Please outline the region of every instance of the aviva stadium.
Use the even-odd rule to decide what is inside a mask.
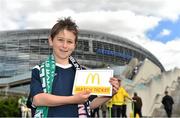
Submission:
[[[17,89],[21,86],[22,89],[23,85],[25,89],[20,90],[26,90],[29,84],[31,75],[31,69],[45,59],[47,55],[51,53],[51,49],[48,45],[48,41],[49,29],[34,29],[32,30],[27,30],[5,31],[1,31],[0,34],[0,80],[1,78],[0,85],[0,89],[10,90]],[[164,68],[162,65],[154,55],[144,48],[137,44],[127,39],[113,35],[105,33],[93,31],[85,30],[80,30],[78,38],[78,44],[75,51],[73,55],[79,62],[81,64],[87,67],[92,68],[101,68],[109,66],[122,66],[127,64],[132,58],[136,58],[141,61],[142,61],[146,58],[153,62],[157,66],[159,67],[162,72],[166,70]]]

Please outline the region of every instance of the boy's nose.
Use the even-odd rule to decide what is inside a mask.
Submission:
[[[67,47],[67,42],[65,40],[63,43],[63,47]]]

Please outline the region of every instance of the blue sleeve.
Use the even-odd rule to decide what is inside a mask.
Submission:
[[[42,86],[40,78],[39,71],[37,68],[34,68],[32,71],[31,81],[30,86],[30,93],[32,98],[36,95],[40,93],[44,93],[43,92]]]

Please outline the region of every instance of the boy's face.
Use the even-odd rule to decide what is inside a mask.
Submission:
[[[65,31],[60,31],[54,38],[54,39],[49,38],[49,43],[51,47],[52,45],[53,51],[53,53],[55,57],[57,62],[59,61],[57,60],[68,60],[68,59],[71,54],[75,49],[76,46],[75,39],[76,38],[74,34],[71,32],[67,30],[63,30]]]

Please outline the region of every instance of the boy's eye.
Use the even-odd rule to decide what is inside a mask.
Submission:
[[[63,39],[58,39],[58,41],[63,41]]]
[[[73,41],[66,41],[69,43],[73,43]]]

